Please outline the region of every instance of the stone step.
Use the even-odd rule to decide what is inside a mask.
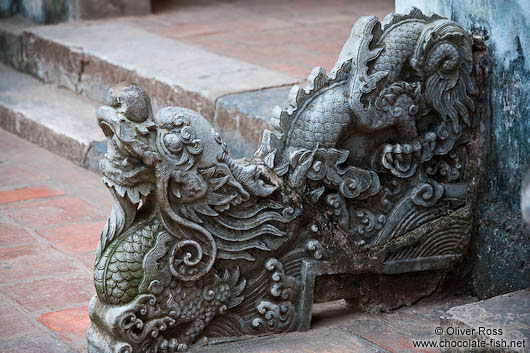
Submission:
[[[49,84],[44,84],[29,75],[18,72],[0,63],[0,127],[68,159],[82,166],[95,171],[99,170],[99,160],[104,154],[106,150],[106,142],[105,137],[96,123],[95,113],[99,104],[79,95],[62,88],[58,88]]]
[[[530,288],[523,290],[460,306],[453,307],[441,317],[441,331],[440,342],[444,342],[441,352],[523,352],[530,352]]]
[[[110,21],[77,22],[45,26],[34,26],[16,17],[0,21],[0,45],[4,60],[19,70],[25,71],[45,82],[60,86],[85,96],[97,102],[101,102],[108,88],[122,81],[136,82],[142,86],[151,97],[155,111],[167,105],[178,105],[199,111],[219,129],[236,157],[252,154],[259,145],[263,129],[270,128],[268,117],[275,105],[287,100],[288,87],[300,81],[298,77],[232,58],[216,54],[199,47],[151,32],[129,22],[116,20]],[[236,94],[243,94],[241,99],[253,102],[252,106],[245,103],[233,103],[240,100]],[[238,107],[246,105],[249,109],[242,111]]]

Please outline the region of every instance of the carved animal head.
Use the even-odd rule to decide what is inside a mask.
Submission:
[[[144,206],[150,212],[159,212],[166,228],[180,241],[182,260],[174,275],[183,280],[196,280],[209,271],[217,256],[219,242],[221,243],[220,255],[225,258],[230,256],[252,258],[245,249],[276,247],[275,243],[268,245],[254,238],[267,232],[259,227],[265,222],[243,216],[249,224],[241,225],[242,229],[256,232],[240,240],[235,234],[219,235],[218,216],[229,210],[249,202],[251,198],[268,196],[278,188],[263,177],[263,168],[255,164],[249,164],[231,159],[225,143],[204,117],[188,108],[168,107],[161,110],[154,117],[148,96],[137,84],[123,83],[110,89],[106,99],[107,105],[100,108],[97,113],[98,123],[108,140],[108,152],[100,165],[105,184],[109,187],[116,201],[101,237],[96,263],[109,243],[133,223],[137,215]],[[238,247],[232,247],[227,244],[239,242]],[[220,236],[224,239],[216,242],[214,236]],[[274,234],[278,230],[274,227],[268,230]]]

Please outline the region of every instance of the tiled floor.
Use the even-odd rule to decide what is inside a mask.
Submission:
[[[85,348],[85,336],[89,323],[87,312],[87,303],[94,291],[92,283],[91,267],[98,238],[111,205],[111,198],[98,176],[6,132],[0,130],[0,240],[0,352],[73,352]]]

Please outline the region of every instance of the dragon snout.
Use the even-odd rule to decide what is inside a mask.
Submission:
[[[96,111],[97,122],[104,134],[108,139],[112,139],[115,133],[113,121],[116,116],[116,112],[114,108],[107,106],[102,106]]]

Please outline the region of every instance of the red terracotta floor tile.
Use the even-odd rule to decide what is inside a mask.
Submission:
[[[45,198],[55,196],[64,195],[68,192],[53,189],[46,186],[34,186],[32,187],[21,188],[17,189],[4,191],[0,191],[0,204],[4,204],[22,201],[36,199]]]
[[[0,186],[4,186],[19,185],[28,184],[41,181],[46,178],[35,171],[34,171],[22,166],[16,165],[12,163],[0,163]]]
[[[35,239],[22,227],[18,225],[10,223],[6,223],[2,222],[0,225],[0,246],[15,246],[27,244],[31,243],[35,243]]]
[[[74,260],[43,244],[38,245],[22,246],[0,249],[0,283],[4,283],[16,280],[27,280],[50,275],[71,273],[80,270],[82,267],[76,264]]]
[[[70,342],[84,340],[89,326],[90,326],[90,320],[88,314],[88,309],[85,305],[84,307],[64,310],[42,314],[39,318],[40,322],[50,329],[56,332],[64,339]]]
[[[56,247],[65,252],[72,254],[79,254],[96,250],[98,241],[105,224],[104,220],[97,222],[92,222],[75,224],[39,230],[38,233],[49,240]]]
[[[50,334],[42,334],[40,335],[30,335],[0,342],[0,353],[71,353],[75,352],[72,348],[67,345],[61,340],[54,337]]]
[[[38,325],[35,320],[29,318],[21,312],[12,306],[8,304],[4,303],[0,303],[0,340],[8,339],[14,337],[21,336],[25,334],[29,334],[32,332],[37,330],[36,325]]]
[[[24,282],[0,287],[1,290],[12,299],[16,301],[26,309],[31,312],[45,310],[56,310],[77,305],[86,305],[95,291],[93,287],[93,282],[92,277],[87,274],[85,277],[78,276],[70,278],[61,278],[41,279],[28,282]]]
[[[76,255],[76,258],[80,261],[90,270],[92,270],[94,266],[95,254],[95,252],[91,252],[87,253],[81,254]]]
[[[75,222],[91,221],[105,218],[97,213],[96,208],[85,201],[78,198],[62,198],[53,200],[34,202],[10,206],[4,209],[4,213],[19,223],[29,227],[38,228],[47,226],[60,225]]]

